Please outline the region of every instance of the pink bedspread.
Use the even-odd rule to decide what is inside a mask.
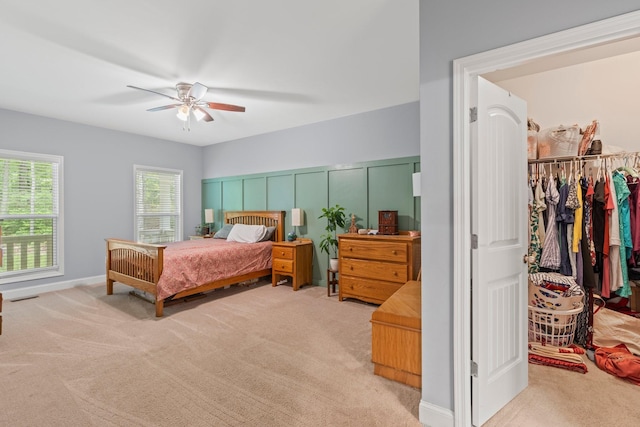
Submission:
[[[200,239],[170,243],[164,251],[163,270],[157,286],[157,299],[162,300],[181,291],[189,289],[218,280],[258,271],[267,268],[272,268],[271,253],[272,242],[246,243],[229,242],[223,239]]]

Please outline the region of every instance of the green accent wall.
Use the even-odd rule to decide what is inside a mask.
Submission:
[[[420,171],[420,157],[411,157],[332,166],[308,168],[248,175],[206,179],[202,180],[202,209],[213,208],[215,216],[214,230],[218,230],[222,226],[223,212],[229,210],[282,210],[286,212],[285,233],[292,231],[290,212],[293,207],[300,208],[304,211],[304,225],[296,228],[296,235],[314,240],[313,283],[326,287],[326,273],[328,265],[328,255],[319,251],[319,242],[327,220],[318,219],[322,208],[338,204],[344,207],[347,218],[346,230],[337,232],[346,232],[350,224],[351,216],[355,215],[358,228],[378,228],[378,210],[398,210],[399,230],[420,230],[420,199],[412,195],[412,173]]]

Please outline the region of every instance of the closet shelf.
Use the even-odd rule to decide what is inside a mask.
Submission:
[[[549,163],[559,163],[573,161],[589,161],[610,158],[621,157],[625,157],[640,156],[640,152],[618,152],[620,153],[605,154],[595,155],[573,156],[559,157],[540,159],[532,159],[528,160],[528,164]]]

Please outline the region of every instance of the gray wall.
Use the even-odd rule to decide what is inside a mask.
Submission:
[[[194,231],[191,225],[201,223],[201,208],[202,148],[62,121],[0,109],[0,148],[4,149],[64,156],[64,240],[65,276],[2,285],[2,290],[7,290],[85,278],[104,274],[105,244],[104,239],[108,237],[133,238],[133,165],[137,164],[183,170],[185,236]]]
[[[423,255],[423,275],[427,292],[423,292],[423,385],[422,393],[424,403],[453,411],[452,292],[453,273],[452,268],[452,123],[453,117],[452,88],[452,61],[459,58],[637,10],[639,6],[638,0],[620,0],[613,2],[603,2],[595,0],[556,0],[520,1],[487,0],[482,2],[454,0],[435,2],[421,1],[420,6],[420,145],[422,182],[439,183],[428,187],[423,186],[422,209]],[[432,303],[435,295],[439,303]]]
[[[419,155],[419,126],[418,122],[419,108],[418,102],[401,105],[314,124],[208,146],[204,151],[204,178],[214,178],[318,166],[345,164],[356,162],[406,157]]]
[[[202,179],[243,174],[295,169],[312,166],[331,165],[414,156],[419,154],[418,101],[394,107],[207,147],[193,146],[0,109],[0,148],[5,149],[64,156],[64,206],[65,276],[2,285],[2,291],[87,278],[104,274],[105,237],[133,238],[133,164],[184,170],[184,214],[183,234],[187,237],[202,220],[201,198]]]

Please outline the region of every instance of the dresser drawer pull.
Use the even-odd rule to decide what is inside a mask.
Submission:
[[[396,250],[392,250],[392,254],[395,255],[397,254],[397,251]]]
[[[281,251],[281,256],[284,256],[285,254],[285,252],[283,251]]]

